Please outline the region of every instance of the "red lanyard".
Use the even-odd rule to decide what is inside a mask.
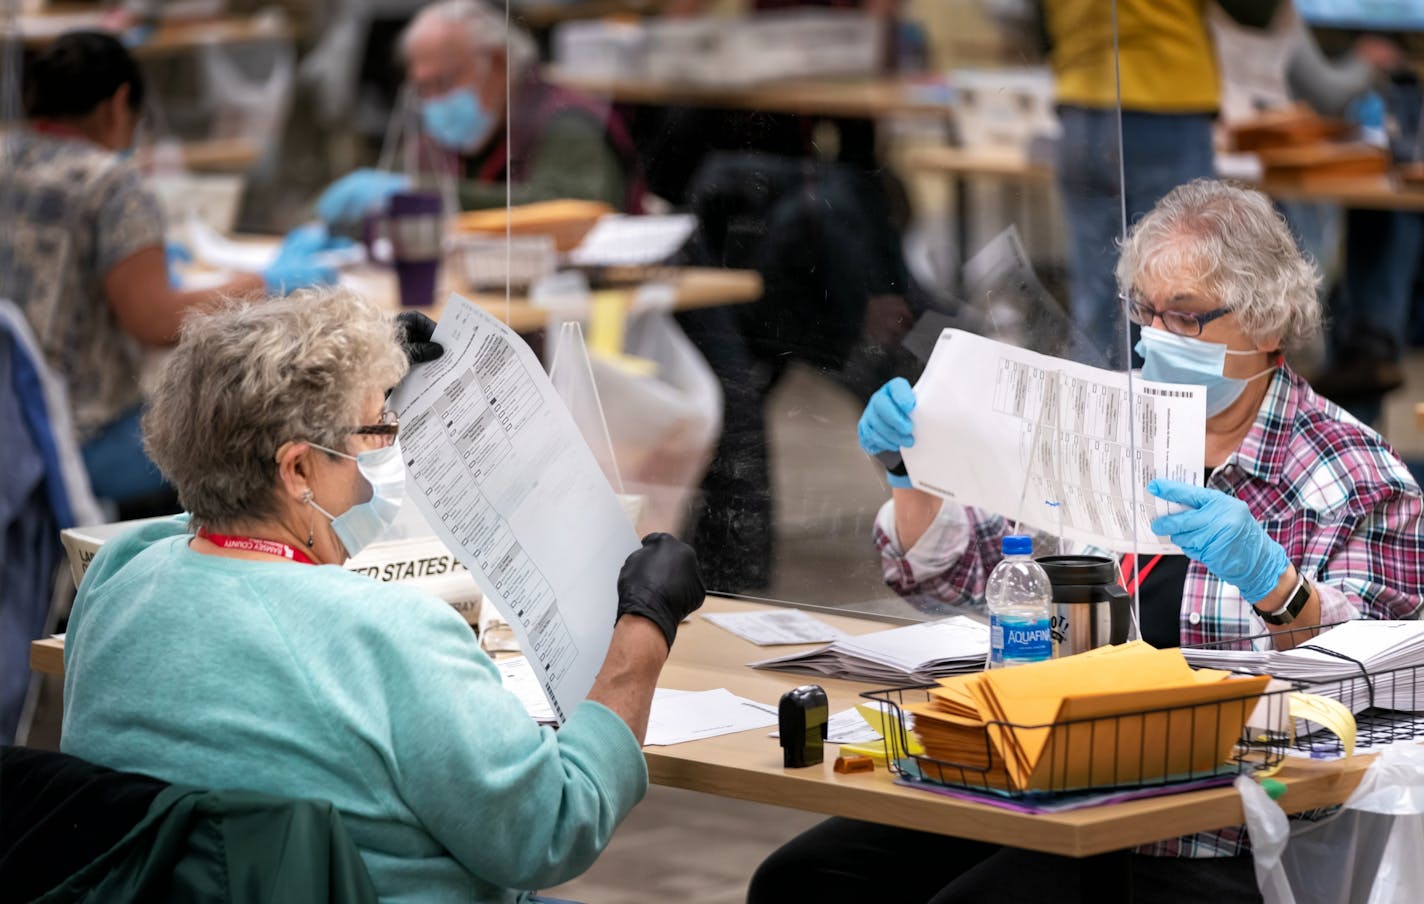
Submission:
[[[1137,558],[1134,554],[1128,553],[1123,556],[1120,566],[1124,589],[1131,595],[1135,595],[1140,589],[1141,585],[1163,557],[1162,553],[1158,554],[1149,559],[1146,564],[1139,569],[1137,567]]]
[[[303,564],[316,565],[315,561],[303,552],[284,543],[258,538],[222,535],[210,533],[204,528],[200,528],[196,535],[221,548],[256,552],[276,556]]]
[[[29,122],[30,129],[38,133],[58,137],[73,139],[88,140],[83,132],[72,126],[67,124],[45,119],[34,119]]]

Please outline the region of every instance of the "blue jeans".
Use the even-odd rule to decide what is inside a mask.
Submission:
[[[121,503],[143,499],[165,491],[167,485],[158,469],[147,457],[143,449],[140,423],[143,410],[137,406],[104,426],[96,436],[83,445],[81,452],[95,497]]]
[[[1424,247],[1424,214],[1352,209],[1347,212],[1345,268],[1339,291],[1333,301],[1330,328],[1330,350],[1333,358],[1363,353],[1386,360],[1398,360],[1402,354],[1402,344],[1407,336],[1416,274]]]
[[[1058,147],[1057,180],[1067,221],[1071,307],[1074,329],[1073,358],[1085,363],[1122,370],[1128,364],[1126,324],[1114,274],[1122,232],[1122,206],[1125,199],[1129,225],[1148,211],[1166,194],[1181,183],[1214,175],[1210,116],[1203,114],[1158,114],[1123,111],[1120,154],[1116,112],[1063,106],[1058,111],[1063,133]]]

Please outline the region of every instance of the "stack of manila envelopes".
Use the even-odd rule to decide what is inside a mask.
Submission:
[[[1219,670],[1192,670],[1178,650],[1157,650],[1139,641],[1060,659],[945,679],[929,692],[930,701],[906,707],[915,717],[915,729],[929,758],[965,768],[935,770],[932,764],[921,764],[931,778],[1016,791],[1053,791],[1132,784],[1181,777],[1203,777],[1227,760],[1256,701],[1270,680],[1265,677],[1239,677]]]

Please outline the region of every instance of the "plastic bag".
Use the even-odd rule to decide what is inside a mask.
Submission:
[[[212,114],[212,137],[245,140],[262,149],[262,157],[253,170],[264,174],[281,161],[281,141],[294,95],[296,64],[295,48],[288,41],[268,41],[233,47],[218,45],[204,45],[198,58],[200,83]]]
[[[1424,746],[1407,742],[1384,749],[1338,812],[1320,821],[1290,821],[1254,780],[1244,776],[1237,779],[1252,841],[1259,887],[1267,904],[1386,904],[1424,899],[1424,776]]]
[[[627,321],[623,347],[625,355],[654,362],[653,374],[639,374],[592,354],[586,358],[562,347],[553,350],[555,365],[554,382],[614,488],[622,493],[645,496],[646,502],[638,526],[639,532],[662,531],[678,534],[687,518],[691,496],[699,485],[720,434],[723,401],[719,383],[707,363],[666,310],[655,304],[652,309],[632,314]],[[555,337],[560,331],[551,328],[547,335]],[[593,387],[586,385],[591,371]]]

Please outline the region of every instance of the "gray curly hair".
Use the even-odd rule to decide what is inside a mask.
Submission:
[[[1115,273],[1121,291],[1128,294],[1141,282],[1162,282],[1188,274],[1195,278],[1199,291],[1235,311],[1243,332],[1255,343],[1278,342],[1281,350],[1296,349],[1309,342],[1321,330],[1322,314],[1317,292],[1320,278],[1313,261],[1299,249],[1286,223],[1266,195],[1219,180],[1200,179],[1176,187],[1133,227],[1123,244]]]
[[[143,419],[144,444],[149,456],[175,488],[194,525],[221,525],[273,516],[277,510],[275,454],[283,443],[302,439],[340,450],[347,447],[345,429],[357,423],[361,407],[373,391],[383,391],[397,384],[409,367],[393,321],[372,303],[346,289],[329,287],[303,290],[266,302],[231,301],[213,312],[191,314],[184,320],[178,344],[164,367]]]
[[[507,68],[513,78],[538,62],[538,51],[532,37],[522,29],[509,23],[507,11],[495,8],[483,0],[438,0],[421,9],[402,33],[399,44],[402,59],[409,59],[408,47],[411,35],[422,27],[458,25],[466,28],[473,48],[484,50],[504,49],[508,63]]]

